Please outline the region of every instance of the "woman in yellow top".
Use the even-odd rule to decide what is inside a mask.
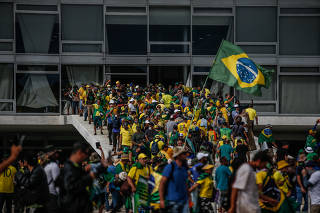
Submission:
[[[201,168],[205,172],[203,173],[199,176],[197,181],[189,190],[190,193],[198,187],[200,187],[199,190],[199,197],[200,213],[209,213],[213,212],[213,209],[211,204],[213,196],[214,188],[213,179],[211,174],[214,167],[214,166],[209,164]]]

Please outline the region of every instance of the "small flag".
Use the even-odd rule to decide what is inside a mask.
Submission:
[[[254,63],[241,48],[227,41],[223,40],[218,52],[216,56],[215,62],[210,72],[208,77],[219,82],[221,82],[242,91],[246,93],[252,94],[256,96],[261,96],[261,87],[268,88],[272,80],[272,74],[275,70],[268,70]]]

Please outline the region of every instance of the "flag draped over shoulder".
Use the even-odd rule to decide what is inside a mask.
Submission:
[[[254,63],[241,48],[227,41],[223,40],[216,56],[215,62],[210,72],[208,77],[219,82],[225,83],[229,86],[233,87],[246,93],[252,94],[256,96],[261,96],[261,87],[268,88],[272,80],[272,74],[275,70],[268,70]]]

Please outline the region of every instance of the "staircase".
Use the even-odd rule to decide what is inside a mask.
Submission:
[[[101,155],[101,151],[96,148],[96,142],[100,142],[101,146],[106,158],[108,157],[108,153],[112,150],[112,145],[109,145],[108,131],[107,130],[106,126],[104,126],[103,135],[100,134],[100,129],[97,129],[97,135],[94,135],[93,123],[91,123],[90,126],[88,121],[84,121],[84,118],[79,116],[80,115],[68,115],[67,118],[69,124],[72,124],[83,137],[99,155]]]

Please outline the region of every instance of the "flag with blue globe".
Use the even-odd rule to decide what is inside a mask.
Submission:
[[[208,77],[214,80],[224,83],[228,85],[244,92],[258,96],[262,95],[261,91],[261,87],[268,88],[272,80],[272,75],[275,70],[267,70],[253,62],[243,50],[239,47],[229,42],[224,40],[222,42],[217,54],[214,64],[210,72]]]

